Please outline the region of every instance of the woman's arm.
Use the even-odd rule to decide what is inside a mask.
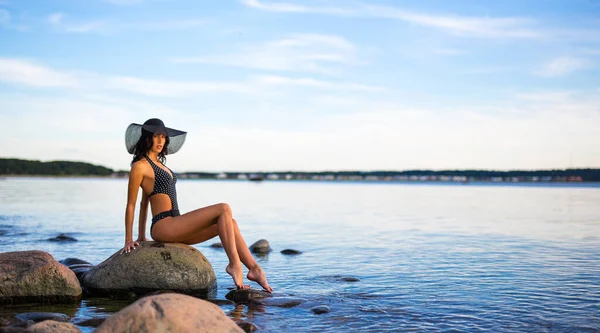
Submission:
[[[126,210],[125,215],[125,245],[121,253],[128,253],[131,249],[135,249],[135,246],[140,244],[133,241],[132,236],[133,219],[135,210],[135,204],[137,197],[137,195],[143,179],[143,175],[142,164],[137,163],[132,166],[129,175],[128,190]]]
[[[146,236],[145,238],[146,224],[147,216],[149,199],[146,193],[142,192],[142,198],[140,204],[139,226],[137,242],[143,241],[147,241]]]

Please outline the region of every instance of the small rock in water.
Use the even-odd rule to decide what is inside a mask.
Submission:
[[[210,245],[211,248],[215,248],[219,249],[223,248],[223,247],[222,243],[218,242],[216,243],[214,243]]]
[[[353,277],[343,277],[342,280],[346,282],[359,282],[360,280],[359,278]]]
[[[319,305],[321,306],[316,306],[311,309],[312,312],[316,314],[321,314],[328,313],[330,312],[330,308],[328,306],[324,305]]]
[[[264,298],[257,302],[261,304],[261,305],[270,306],[274,306],[282,308],[291,308],[299,305],[307,301],[306,300],[306,299],[299,298],[279,297],[270,297],[268,298]]]
[[[65,234],[61,234],[53,238],[49,238],[48,241],[57,242],[75,242],[78,240],[74,238],[66,235]]]
[[[236,289],[227,293],[225,297],[228,299],[233,301],[237,303],[247,303],[254,300],[261,299],[268,297],[272,297],[271,293],[265,291],[252,289]]]
[[[86,265],[93,266],[93,264],[83,260],[75,258],[67,258],[60,261],[59,262],[64,265],[71,268],[71,266],[78,265]]]
[[[18,314],[15,317],[23,321],[32,320],[30,321],[38,322],[46,320],[52,320],[62,322],[68,322],[69,318],[67,315],[59,313],[43,312],[31,312]]]
[[[266,254],[272,251],[268,241],[264,239],[262,239],[257,241],[249,247],[250,251],[253,253],[262,254]]]
[[[360,280],[359,278],[350,276],[337,275],[333,275],[331,276],[321,276],[321,278],[323,278],[333,282],[341,282],[339,281],[346,282],[359,282]]]
[[[287,255],[298,255],[303,253],[300,251],[295,250],[291,249],[285,249],[281,251],[282,254]]]
[[[243,321],[239,321],[235,323],[247,333],[254,332],[260,328],[254,324],[249,322]]]

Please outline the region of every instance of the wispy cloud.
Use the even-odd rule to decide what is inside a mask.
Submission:
[[[458,36],[473,37],[512,38],[536,38],[541,37],[541,33],[534,28],[534,21],[530,19],[510,17],[498,18],[484,18],[441,15],[432,15],[408,11],[395,7],[370,5],[352,2],[344,7],[323,7],[299,5],[291,3],[271,2],[261,2],[257,0],[239,0],[242,4],[257,9],[274,12],[305,13],[362,17],[372,17],[394,19],[405,21],[414,24],[439,29]]]
[[[64,17],[64,14],[62,13],[54,13],[48,16],[48,22],[49,22],[54,25],[56,25],[60,24]]]
[[[210,63],[258,69],[287,71],[332,72],[332,65],[347,65],[357,63],[355,45],[343,38],[332,35],[306,34],[295,34],[282,39],[243,47],[230,54],[224,54],[200,57],[181,57],[172,59],[173,62],[182,63]]]
[[[253,91],[252,86],[247,84],[232,82],[183,82],[163,80],[154,80],[131,77],[114,77],[106,79],[106,88],[109,89],[133,92],[147,95],[175,97],[200,93],[229,92],[227,93],[249,93]]]
[[[356,84],[344,82],[336,82],[326,81],[309,78],[294,78],[270,75],[265,75],[257,77],[257,82],[271,85],[284,86],[291,86],[313,88],[325,90],[346,91],[370,91],[372,92],[385,90],[380,87],[360,84]]]
[[[587,68],[589,66],[589,62],[587,59],[571,57],[561,57],[554,59],[545,64],[538,70],[534,73],[543,77],[552,77],[565,76],[573,72],[583,69]]]
[[[79,86],[79,82],[73,75],[56,71],[29,61],[25,61],[20,59],[0,58],[0,81],[35,87],[74,87]]]
[[[289,3],[277,3],[273,2],[267,3],[262,3],[256,0],[240,0],[240,2],[247,6],[267,11],[278,12],[303,13],[333,14],[334,15],[355,15],[356,13],[354,9],[348,8],[348,9],[337,7],[312,7],[301,5]]]
[[[131,93],[159,97],[172,97],[193,96],[205,93],[252,94],[262,93],[267,94],[274,91],[273,87],[284,88],[302,88],[329,91],[356,91],[371,92],[384,91],[382,87],[339,81],[339,82],[319,80],[307,77],[303,78],[295,78],[282,76],[266,75],[251,77],[235,81],[182,81],[154,79],[126,76],[108,76],[95,73],[68,70],[60,71],[40,65],[29,60],[0,58],[0,81],[22,86],[35,87],[63,87],[79,89],[83,91],[96,90]]]
[[[205,25],[206,20],[202,19],[185,19],[163,20],[132,22],[119,22],[107,20],[73,20],[63,13],[55,13],[48,16],[48,22],[54,27],[66,33],[88,33],[109,34],[124,31],[158,31],[181,30],[193,29]]]

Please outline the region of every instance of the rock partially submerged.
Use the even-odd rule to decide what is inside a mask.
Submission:
[[[55,242],[77,242],[77,239],[74,238],[70,236],[63,234],[61,234],[57,236],[52,238],[47,239],[48,241]]]
[[[142,298],[108,318],[93,332],[98,333],[126,332],[130,333],[153,332],[195,332],[199,333],[226,332],[245,332],[226,316],[221,308],[209,302],[186,295],[173,293],[150,296]]]
[[[128,253],[120,254],[120,250],[115,253],[108,259],[83,274],[83,286],[86,291],[93,294],[113,296],[124,296],[132,293],[139,295],[165,290],[197,296],[205,298],[217,288],[216,277],[211,265],[202,253],[195,248],[184,244],[173,243],[143,242],[140,246]]]
[[[234,301],[236,303],[247,303],[269,297],[273,297],[271,293],[262,290],[250,289],[234,289],[227,293],[225,297],[230,300]]]
[[[249,249],[252,253],[261,254],[267,254],[272,251],[268,241],[264,239],[262,239],[257,241],[249,247]]]
[[[297,250],[291,249],[285,249],[280,252],[281,253],[285,255],[297,255],[302,254],[302,252]]]
[[[33,250],[35,251],[24,251],[0,253],[0,304],[13,304],[29,302],[44,303],[69,303],[77,301],[81,298],[82,290],[74,273],[66,267],[55,260],[49,253]]]
[[[16,314],[16,318],[23,321],[27,321],[30,320],[34,322],[39,322],[47,320],[52,320],[62,322],[68,322],[70,317],[62,313],[40,312],[29,312],[27,313]]]
[[[65,259],[60,261],[60,263],[66,266],[74,272],[81,284],[82,282],[83,284],[82,280],[83,274],[88,271],[92,268],[94,267],[94,265],[86,261],[80,259],[74,258],[67,258]]]
[[[326,305],[318,305],[320,306],[316,306],[312,308],[311,307],[311,311],[316,314],[321,314],[328,313],[330,312],[330,308]]]
[[[211,243],[210,248],[220,249],[223,249],[223,244],[221,242],[217,242],[212,244]]]

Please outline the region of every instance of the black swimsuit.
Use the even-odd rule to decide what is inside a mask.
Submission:
[[[177,202],[176,191],[175,185],[177,180],[175,174],[170,170],[171,174],[155,164],[147,155],[145,157],[153,168],[155,176],[155,181],[153,190],[148,197],[150,197],[156,194],[167,194],[171,201],[172,206],[171,210],[159,213],[152,218],[151,230],[158,221],[166,217],[174,217],[180,215]]]

